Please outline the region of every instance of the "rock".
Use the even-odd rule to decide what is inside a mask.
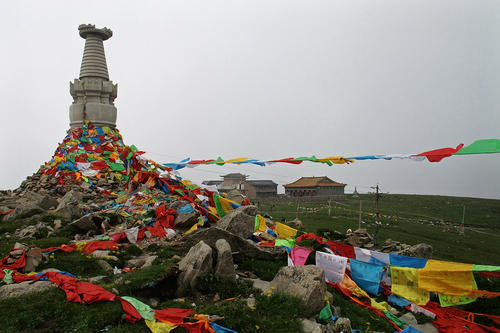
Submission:
[[[74,221],[69,224],[76,232],[80,232],[85,233],[89,231],[92,231],[97,233],[102,232],[102,223],[106,221],[106,218],[98,212],[94,212],[96,213],[91,213],[84,216]]]
[[[397,253],[399,254],[409,256],[424,258],[429,259],[432,257],[433,249],[434,248],[430,245],[425,243],[420,243],[413,246],[411,246],[402,250]]]
[[[106,278],[108,276],[100,275],[98,276],[92,277],[88,279],[88,282],[95,284],[102,280]]]
[[[70,220],[75,216],[81,216],[81,210],[78,206],[82,199],[82,194],[74,190],[71,190],[64,195],[60,200],[58,205],[53,214],[63,217],[68,220]]]
[[[338,318],[334,326],[334,332],[337,333],[352,333],[351,323],[349,318],[341,317],[342,318]]]
[[[228,242],[224,239],[220,239],[215,242],[215,247],[217,254],[217,260],[215,268],[215,275],[220,277],[226,280],[235,282],[236,278],[235,279],[236,274],[235,273],[234,264],[231,252],[231,248]]]
[[[314,321],[307,319],[302,319],[302,323],[303,331],[305,333],[323,333],[322,325]]]
[[[103,260],[96,260],[97,264],[105,271],[109,273],[111,273],[113,272],[113,268],[107,261]]]
[[[256,300],[254,296],[252,294],[246,301],[248,307],[251,308],[255,308],[256,302]]]
[[[45,210],[54,209],[58,206],[59,203],[58,202],[56,198],[48,195],[43,195],[43,197],[37,202],[38,206]]]
[[[135,267],[139,269],[147,268],[148,267],[152,266],[153,261],[157,258],[157,256],[153,256],[145,255],[145,254],[134,258],[127,261],[125,266],[130,268]]]
[[[368,233],[366,229],[359,229],[355,231],[347,233],[345,241],[349,244],[356,247],[373,247],[373,237]]]
[[[262,293],[266,293],[271,290],[271,283],[268,281],[266,281],[258,279],[246,279],[253,282],[253,287],[262,291]]]
[[[179,213],[175,219],[174,224],[175,228],[177,229],[186,230],[190,228],[195,224],[199,221],[198,220],[199,215],[195,210],[194,212],[188,213]]]
[[[294,219],[286,223],[288,224],[288,225],[296,229],[303,229],[303,224],[301,220],[297,218]]]
[[[108,260],[119,261],[119,258],[115,256],[111,256],[109,255],[110,251],[108,250],[95,250],[91,255],[92,257],[102,259]]]
[[[31,293],[40,292],[49,289],[53,288],[57,288],[57,286],[48,281],[23,281],[25,282],[11,284],[0,287],[0,300],[11,298],[16,298],[23,295]]]
[[[201,241],[199,243],[192,247],[184,258],[178,263],[181,273],[178,278],[177,289],[176,293],[178,297],[184,295],[190,291],[196,291],[197,279],[201,276],[207,274],[212,268],[213,259],[212,258],[212,249],[205,242]]]
[[[324,306],[324,301],[326,293],[326,285],[324,271],[319,267],[312,265],[307,265],[305,266],[286,266],[281,268],[271,282],[271,289],[274,287],[276,292],[281,293],[281,292],[301,298],[303,300],[306,310],[306,315],[316,315]]]
[[[436,333],[440,332],[430,323],[426,323],[419,326],[418,322],[415,317],[411,312],[408,312],[398,318],[403,321],[409,325],[425,333]]]
[[[57,219],[53,221],[54,225],[54,229],[57,230],[61,228],[62,226],[62,221],[58,219]]]
[[[231,249],[238,249],[239,254],[233,254],[233,259],[236,255],[247,258],[256,258],[266,260],[280,260],[286,258],[286,251],[281,247],[260,247],[256,245],[251,241],[242,238],[227,231],[214,227],[206,228],[199,229],[189,234],[184,237],[182,246],[186,250],[193,246],[197,243],[202,240],[211,247],[215,247],[216,240],[225,239],[230,245]]]
[[[154,255],[152,256],[147,256],[145,259],[145,261],[142,267],[140,268],[142,269],[147,268],[152,266],[153,262],[158,256]]]
[[[23,215],[32,212],[36,211],[43,212],[42,208],[37,205],[33,202],[29,201],[22,201],[19,206],[16,207],[11,213],[6,216],[5,216],[3,220],[7,222],[13,221],[19,218]]]
[[[26,273],[30,272],[34,272],[42,260],[42,252],[41,248],[31,248],[26,254],[26,262],[25,267],[23,267],[22,271]]]
[[[29,247],[27,245],[17,242],[16,242],[13,247],[14,248],[18,249],[22,249],[27,252],[28,250],[29,252]]]
[[[243,206],[231,211],[227,214],[217,223],[216,227],[225,230],[245,239],[252,235],[254,230],[255,220],[255,216],[257,213],[257,208],[254,206]]]

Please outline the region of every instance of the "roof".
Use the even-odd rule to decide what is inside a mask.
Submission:
[[[202,184],[207,185],[217,185],[222,184],[223,181],[219,180],[205,180],[207,181],[203,181]]]
[[[255,187],[257,187],[277,186],[278,184],[271,180],[248,180],[245,182]]]
[[[238,179],[241,178],[245,179],[249,176],[239,173],[230,173],[222,176],[221,177],[225,179],[226,178]]]
[[[345,188],[346,184],[336,182],[332,180],[325,176],[321,177],[302,177],[296,181],[292,183],[284,185],[282,185],[286,188],[288,187],[292,188],[315,187],[324,187],[341,186]]]

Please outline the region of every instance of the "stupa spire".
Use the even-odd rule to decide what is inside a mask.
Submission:
[[[79,25],[79,35],[86,40],[81,65],[79,79],[75,79],[70,85],[70,93],[74,99],[73,103],[70,107],[70,127],[76,127],[81,126],[85,121],[89,121],[98,126],[107,126],[116,127],[117,110],[114,105],[114,101],[117,96],[117,85],[110,81],[104,50],[103,42],[112,36],[112,31],[107,28],[97,29],[94,25],[86,24]]]

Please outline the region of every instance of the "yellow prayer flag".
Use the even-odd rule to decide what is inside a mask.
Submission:
[[[224,161],[223,163],[226,164],[230,163],[234,163],[243,162],[249,160],[249,158],[243,157],[239,158],[236,158]]]
[[[259,214],[257,214],[256,217],[256,227],[255,232],[266,232],[267,229],[266,220],[264,217]]]
[[[290,227],[286,225],[279,222],[276,222],[276,226],[275,230],[277,234],[278,238],[284,239],[295,238],[296,235],[298,230]]]
[[[177,327],[177,325],[161,322],[155,320],[149,321],[151,320],[145,320],[145,322],[148,327],[151,331],[153,333],[168,333],[170,332]]]
[[[402,267],[390,266],[392,283],[391,289],[392,293],[405,298],[410,301],[418,305],[426,305],[430,298],[429,292],[418,288],[418,269],[414,268]]]
[[[447,295],[466,296],[472,295],[473,281],[472,264],[467,264],[434,260],[429,259],[425,267],[419,270],[418,281],[418,287],[425,290]]]

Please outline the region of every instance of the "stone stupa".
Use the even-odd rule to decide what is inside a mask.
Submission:
[[[106,27],[101,29],[95,28],[95,25],[87,24],[83,24],[78,27],[80,36],[85,39],[85,44],[79,78],[70,83],[70,93],[74,100],[69,110],[70,122],[70,127],[80,127],[88,120],[96,126],[107,126],[116,128],[117,110],[114,105],[114,101],[117,96],[117,85],[110,81],[107,66],[103,42],[112,36],[112,31]]]

